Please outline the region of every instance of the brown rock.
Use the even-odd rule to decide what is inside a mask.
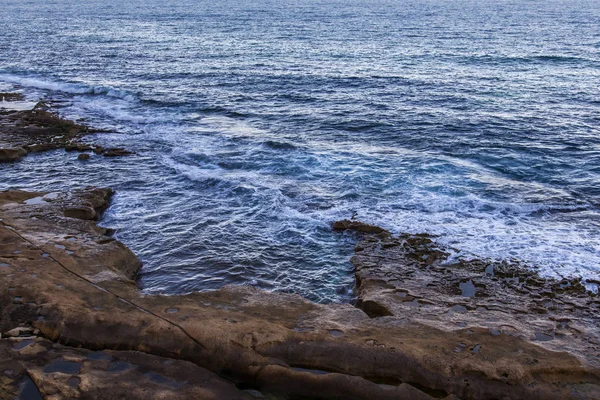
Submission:
[[[18,161],[27,155],[27,151],[21,147],[17,147],[13,148],[0,148],[0,162],[11,162]]]
[[[93,149],[91,145],[77,142],[71,142],[64,147],[67,152],[74,151],[80,151],[80,152],[84,151],[88,151]]]
[[[83,154],[79,154],[77,158],[79,160],[88,160],[90,159],[90,155],[86,153],[81,153]]]
[[[33,328],[29,327],[16,327],[3,334],[2,337],[15,337],[32,335],[34,330]]]
[[[127,351],[93,351],[85,349],[65,346],[38,337],[19,342],[0,340],[0,372],[5,378],[2,387],[18,394],[24,379],[31,378],[30,391],[37,391],[41,397],[56,399],[78,398],[111,400],[116,399],[186,399],[209,400],[223,399],[240,400],[252,400],[251,396],[236,388],[234,384],[219,377],[215,374],[186,361],[170,359],[144,353]]]
[[[23,94],[17,93],[4,92],[0,92],[0,101],[21,101],[25,100]]]
[[[77,207],[71,207],[65,208],[64,213],[65,217],[73,218],[85,220],[94,220],[96,216],[95,210],[91,207],[83,206]]]
[[[6,191],[2,191],[0,197],[0,206],[11,203],[20,203],[29,199],[37,197],[42,196],[46,193],[30,192],[18,190],[8,190]]]
[[[364,223],[359,221],[347,220],[341,220],[333,223],[332,228],[339,231],[347,230],[351,230],[363,233],[379,234],[380,233],[389,233],[388,231],[380,227]]]

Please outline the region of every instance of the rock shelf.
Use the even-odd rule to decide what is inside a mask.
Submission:
[[[47,110],[44,104],[41,102],[31,110],[7,110],[0,108],[0,163],[19,161],[29,153],[60,149],[64,149],[68,151],[91,152],[109,157],[130,155],[134,152],[121,148],[107,148],[82,142],[82,137],[99,131],[63,118],[54,113]],[[22,98],[20,94],[0,93],[0,99],[10,104],[8,100],[15,101]]]
[[[97,225],[97,220],[110,201],[111,189],[88,188],[65,193],[0,192],[0,371],[0,399],[12,399],[25,389],[46,399],[80,398],[85,399],[250,399],[258,397],[280,399],[600,399],[600,378],[598,360],[598,299],[577,281],[549,281],[519,266],[481,261],[448,263],[447,254],[427,235],[403,235],[396,237],[383,230],[362,236],[352,261],[356,269],[358,308],[348,304],[317,305],[296,295],[272,293],[245,286],[227,286],[219,290],[179,296],[147,296],[139,292],[134,279],[141,263],[127,247],[110,236],[112,232]]]

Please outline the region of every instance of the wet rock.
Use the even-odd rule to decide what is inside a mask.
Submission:
[[[0,162],[11,162],[18,161],[27,155],[27,151],[21,147],[17,147],[13,148],[0,148]]]
[[[93,149],[92,145],[87,144],[83,144],[78,142],[71,142],[65,146],[65,151],[69,152],[74,151],[80,151],[78,152],[89,151]]]
[[[96,153],[96,154],[101,155],[108,157],[117,157],[131,155],[135,154],[135,152],[130,151],[123,148],[106,148],[102,146],[96,145],[91,149]]]
[[[24,98],[23,94],[19,93],[4,92],[0,92],[0,102],[3,101],[22,101],[25,99]]]
[[[99,148],[99,153],[112,157],[126,155],[133,153],[121,148],[113,148],[105,149],[100,146],[95,146],[79,141],[85,136],[99,131],[78,123],[65,119],[49,111],[39,104],[33,110],[17,111],[0,111],[0,162],[11,162],[18,161],[28,153],[52,150],[63,148],[67,151],[95,151]]]
[[[348,220],[341,220],[333,223],[332,228],[339,231],[350,230],[362,233],[370,233],[374,234],[385,233],[389,233],[385,229],[358,221]]]
[[[358,297],[357,306],[361,308],[372,318],[393,316],[442,330],[454,326],[459,328],[487,326],[494,335],[510,335],[554,351],[570,352],[582,360],[595,371],[600,367],[600,322],[594,302],[595,297],[589,294],[579,278],[556,280],[540,277],[535,270],[515,262],[471,259],[448,262],[448,252],[427,235],[404,235],[396,236],[367,236],[356,246],[361,249],[351,260],[355,268]],[[582,334],[572,331],[562,336],[553,333],[556,326],[554,320],[575,319],[587,334]],[[419,307],[412,304],[418,299]],[[594,344],[587,342],[592,336]]]
[[[95,210],[91,207],[83,206],[77,207],[71,207],[64,209],[64,217],[75,218],[85,220],[92,220],[96,218],[96,214]]]
[[[121,148],[108,148],[103,150],[101,154],[107,157],[117,157],[131,155],[135,154],[134,152]]]
[[[79,154],[77,158],[79,160],[88,160],[90,159],[90,155],[86,153],[81,153],[83,154]]]

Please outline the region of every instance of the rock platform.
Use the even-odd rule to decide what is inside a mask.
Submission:
[[[58,399],[376,399],[600,399],[600,377],[598,347],[599,300],[578,281],[549,281],[520,266],[482,261],[448,263],[447,253],[426,235],[392,235],[384,230],[364,229],[352,261],[356,269],[358,306],[347,304],[317,305],[296,295],[272,293],[246,286],[227,286],[219,290],[179,296],[148,296],[139,292],[134,278],[142,264],[128,248],[111,236],[113,232],[97,225],[97,220],[110,201],[111,189],[89,188],[64,193],[0,192],[0,399],[12,399],[25,392],[33,398]],[[355,222],[335,224],[340,229],[362,230]]]
[[[61,149],[72,151],[94,153],[110,157],[130,155],[134,152],[121,148],[107,148],[94,144],[86,143],[82,141],[85,136],[100,132],[85,125],[79,124],[61,117],[57,114],[46,109],[45,104],[41,102],[30,110],[13,110],[0,108],[0,163],[19,161],[29,153]],[[6,101],[6,104],[22,99],[22,95],[10,93],[0,93],[0,100]]]

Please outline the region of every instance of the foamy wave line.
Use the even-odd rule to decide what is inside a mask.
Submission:
[[[82,84],[63,82],[49,81],[36,78],[18,76],[16,75],[0,74],[0,81],[38,89],[56,91],[73,94],[83,95],[87,94],[92,95],[105,95],[110,97],[119,98],[128,101],[135,101],[136,97],[126,91],[104,86],[91,86]]]

